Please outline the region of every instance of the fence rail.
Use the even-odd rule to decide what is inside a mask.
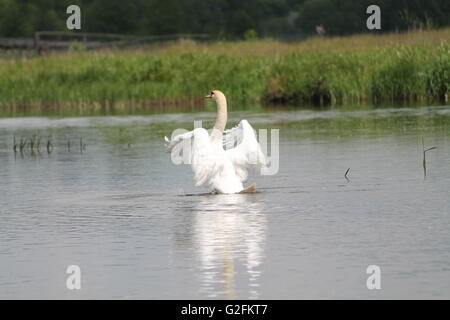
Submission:
[[[50,31],[39,31],[35,33],[34,38],[0,38],[0,48],[9,49],[35,49],[39,51],[46,50],[66,50],[75,42],[80,42],[88,49],[93,49],[109,47],[138,46],[169,41],[175,41],[180,39],[205,40],[210,37],[206,34],[175,34],[147,36],[140,37],[140,36],[100,33],[66,32]]]

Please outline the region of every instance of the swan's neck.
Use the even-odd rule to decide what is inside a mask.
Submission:
[[[222,134],[226,126],[227,120],[227,104],[226,99],[224,96],[220,96],[216,98],[217,108],[217,116],[216,121],[214,127],[217,130]]]

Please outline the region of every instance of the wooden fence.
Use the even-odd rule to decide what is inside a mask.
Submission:
[[[38,31],[33,38],[0,38],[0,48],[9,49],[34,49],[38,51],[57,50],[66,50],[75,42],[82,43],[88,49],[94,49],[112,47],[139,46],[170,41],[175,41],[181,39],[190,39],[199,41],[206,40],[210,37],[206,34],[177,34],[167,35],[147,36],[143,37],[128,35],[97,33],[67,32],[48,31]]]

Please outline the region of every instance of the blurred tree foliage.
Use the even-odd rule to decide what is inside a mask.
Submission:
[[[450,0],[444,0],[126,0],[0,0],[0,36],[15,37],[31,37],[36,30],[65,30],[65,22],[67,18],[66,9],[69,4],[76,4],[81,7],[82,19],[82,31],[148,35],[180,33],[207,33],[217,38],[232,39],[242,38],[250,30],[254,30],[257,36],[286,37],[298,37],[315,33],[316,26],[322,25],[327,34],[338,35],[366,32],[367,6],[375,3],[381,7],[382,32],[397,30],[440,27],[450,25]]]

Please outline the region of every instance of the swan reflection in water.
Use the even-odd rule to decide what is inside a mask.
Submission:
[[[192,253],[197,264],[196,268],[200,278],[201,286],[200,295],[204,297],[229,299],[242,298],[254,299],[258,298],[259,281],[261,272],[261,266],[264,256],[264,248],[267,220],[263,213],[264,204],[257,194],[248,195],[242,194],[233,194],[229,195],[213,195],[195,196],[192,205],[189,209],[192,219],[188,238],[191,245]]]

